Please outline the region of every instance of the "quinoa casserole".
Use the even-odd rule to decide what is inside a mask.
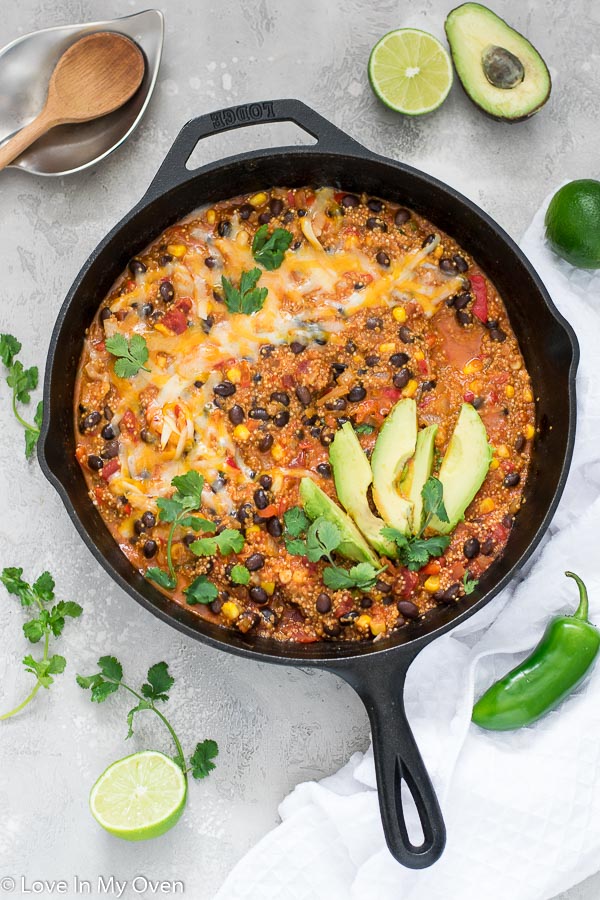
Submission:
[[[77,453],[94,504],[129,562],[175,602],[220,625],[284,641],[377,640],[473,590],[483,572],[502,553],[523,498],[534,436],[535,409],[530,379],[500,295],[476,262],[445,234],[415,212],[386,200],[325,187],[267,190],[206,206],[164,231],[120,276],[88,329],[79,366],[74,407]]]

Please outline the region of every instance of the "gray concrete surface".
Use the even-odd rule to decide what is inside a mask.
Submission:
[[[68,672],[23,715],[2,726],[0,745],[0,875],[41,879],[132,875],[184,880],[187,896],[208,900],[241,854],[277,822],[277,803],[298,781],[332,772],[369,739],[366,719],[357,696],[331,676],[267,667],[220,654],[184,638],[154,620],[113,585],[79,540],[59,501],[34,462],[24,463],[21,434],[10,414],[5,383],[0,386],[0,564],[21,565],[31,577],[47,567],[56,575],[59,597],[77,599],[85,608],[84,618],[66,628],[62,647],[69,660]],[[370,48],[383,33],[398,26],[419,26],[443,37],[443,18],[451,4],[442,0],[418,0],[410,5],[391,0],[278,0],[163,0],[166,28],[164,60],[156,93],[141,127],[127,145],[97,169],[64,179],[41,180],[13,170],[0,174],[0,242],[3,274],[0,284],[0,330],[12,331],[24,342],[23,362],[43,366],[54,317],[79,267],[104,233],[140,197],[180,126],[195,114],[249,100],[293,96],[303,99],[368,146],[437,175],[477,201],[518,240],[544,195],[565,178],[600,176],[596,130],[600,75],[598,52],[600,7],[595,0],[574,0],[570,3],[512,0],[496,4],[499,12],[534,41],[551,66],[555,89],[550,104],[530,122],[512,126],[492,122],[475,110],[456,84],[443,108],[427,119],[407,121],[383,109],[370,92],[365,71]],[[154,722],[140,719],[136,738],[125,744],[127,700],[115,697],[102,707],[93,705],[74,683],[74,672],[92,670],[97,657],[111,651],[123,659],[128,677],[139,682],[151,662],[168,659],[177,679],[169,709],[187,747],[208,735],[220,744],[219,767],[206,782],[192,785],[188,811],[181,825],[158,843],[129,847],[99,831],[86,810],[88,787],[111,760],[164,738]],[[46,26],[124,15],[145,7],[139,0],[24,0],[2,3],[1,41]],[[20,607],[3,592],[0,601],[0,623],[5,649],[0,659],[0,708],[5,709],[28,690],[20,659],[25,651]],[[217,138],[199,154],[204,159],[275,138],[264,130],[259,137],[241,133]],[[600,895],[600,876],[562,896],[562,900],[590,900]]]

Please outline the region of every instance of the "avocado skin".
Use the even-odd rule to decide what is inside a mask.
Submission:
[[[322,517],[336,526],[340,532],[342,541],[336,552],[345,557],[356,562],[367,562],[374,566],[379,568],[379,560],[362,536],[348,515],[332,501],[326,493],[309,477],[304,477],[300,483],[300,497],[305,514],[312,520]]]
[[[483,4],[469,3],[464,3],[450,11],[446,18],[444,27],[449,46],[452,59],[459,81],[464,92],[474,105],[488,117],[496,121],[511,124],[525,121],[537,113],[547,102],[550,97],[552,89],[552,82],[549,70],[543,58],[527,38],[511,26],[503,19]],[[544,68],[548,84],[547,91],[535,106],[531,107],[521,115],[511,116],[495,114],[475,100],[465,82],[460,70],[460,49],[456,47],[450,33],[453,15],[465,7],[476,8],[481,11],[492,16],[534,51]]]

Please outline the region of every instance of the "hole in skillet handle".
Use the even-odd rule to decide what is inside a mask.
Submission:
[[[336,153],[348,153],[371,158],[375,155],[302,102],[294,99],[282,99],[267,101],[258,101],[214,111],[191,120],[181,129],[141,202],[143,204],[195,177],[201,172],[222,165],[222,160],[205,165],[191,172],[186,166],[199,141],[209,136],[259,124],[290,122],[314,138],[319,149]],[[269,154],[279,153],[283,154],[292,150],[296,153],[311,152],[315,146],[314,142],[309,144],[269,148]],[[230,159],[250,159],[262,150],[234,155]]]

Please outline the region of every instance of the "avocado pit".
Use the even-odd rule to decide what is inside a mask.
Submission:
[[[494,86],[501,89],[512,89],[523,82],[525,74],[525,69],[519,58],[508,50],[500,46],[490,45],[482,52],[482,67],[487,80]]]

